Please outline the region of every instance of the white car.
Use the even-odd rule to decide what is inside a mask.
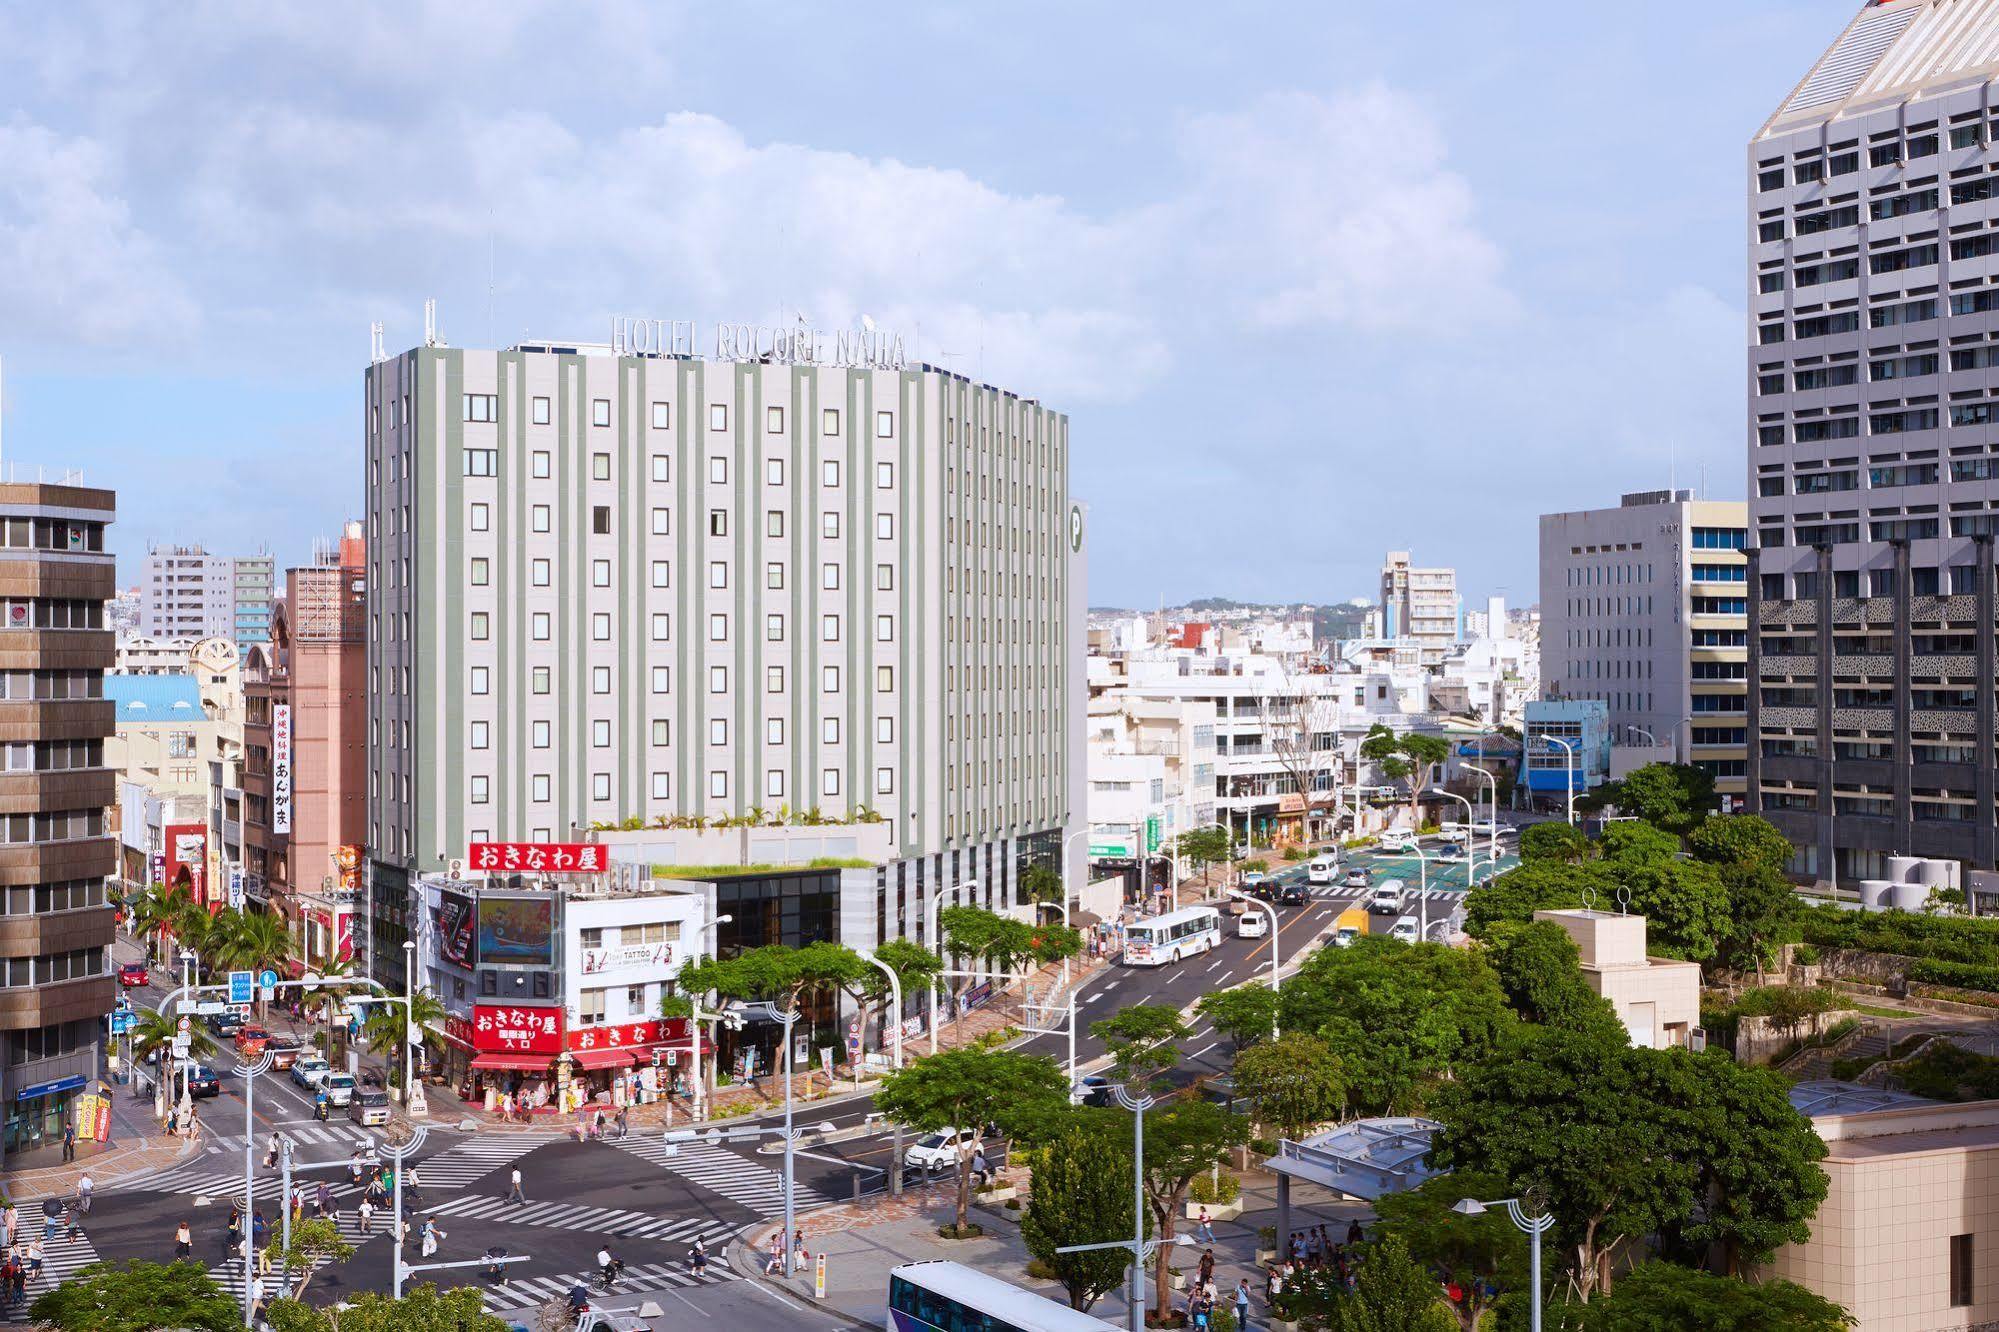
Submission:
[[[1421,937],[1419,923],[1416,917],[1406,915],[1399,918],[1391,928],[1390,936],[1412,944],[1419,941]]]
[[[1398,879],[1389,879],[1374,888],[1367,904],[1369,914],[1384,914],[1401,915],[1407,903],[1405,883]]]
[[[1307,882],[1314,885],[1328,885],[1333,884],[1336,866],[1334,859],[1329,855],[1312,858],[1307,867]]]
[[[339,1108],[347,1108],[357,1093],[357,1082],[353,1075],[345,1073],[329,1072],[320,1079],[319,1084],[326,1092],[330,1105]]]
[[[1341,926],[1335,932],[1332,939],[1334,946],[1343,948],[1350,947],[1361,934],[1360,928],[1352,926]]]
[[[947,1128],[941,1131],[925,1134],[905,1150],[904,1163],[906,1167],[918,1169],[948,1170],[959,1164],[961,1148],[976,1146],[980,1136],[975,1130]]]
[[[1268,917],[1260,912],[1251,911],[1236,918],[1236,933],[1243,938],[1263,938],[1268,932]]]
[[[1417,834],[1405,828],[1391,828],[1380,835],[1379,844],[1383,850],[1393,852],[1413,850],[1418,846]]]
[[[331,1072],[330,1066],[324,1058],[316,1055],[302,1055],[294,1061],[290,1071],[290,1079],[299,1087],[310,1090],[324,1077]]]

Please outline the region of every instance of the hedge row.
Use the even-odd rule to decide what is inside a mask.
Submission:
[[[1819,948],[1857,949],[1982,967],[1999,959],[1999,920],[1933,915],[1908,911],[1852,912],[1829,906],[1810,907],[1802,913],[1802,940]]]
[[[1999,992],[1999,966],[1934,959],[1920,959],[1910,966],[1907,974],[1910,981],[1985,992]]]

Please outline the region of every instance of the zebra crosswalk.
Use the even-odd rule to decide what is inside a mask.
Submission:
[[[1358,905],[1364,900],[1366,893],[1354,889],[1337,885],[1322,885],[1309,888],[1310,896],[1315,900],[1328,902],[1346,900]],[[1430,889],[1425,895],[1425,901],[1436,902],[1462,903],[1465,895],[1462,890]],[[1409,899],[1413,904],[1416,894],[1412,891]]]
[[[708,1218],[681,1219],[625,1210],[558,1202],[513,1203],[505,1198],[465,1194],[427,1209],[426,1215],[498,1220],[512,1224],[533,1225],[664,1241],[693,1241],[697,1236],[709,1239],[732,1232],[735,1227],[721,1225]]]
[[[24,1324],[28,1322],[28,1308],[38,1296],[70,1279],[84,1268],[99,1261],[99,1257],[87,1234],[79,1231],[73,1240],[63,1233],[52,1240],[42,1239],[43,1265],[41,1273],[29,1279],[26,1285],[27,1301],[6,1309],[0,1323],[11,1324]]]
[[[219,1199],[240,1199],[243,1195],[243,1175],[241,1171],[217,1167],[214,1163],[198,1160],[145,1179],[139,1187],[152,1191],[213,1197]],[[259,1169],[254,1176],[251,1196],[258,1201],[274,1201],[282,1191],[282,1178],[278,1173]],[[317,1191],[319,1176],[298,1175],[294,1177],[294,1187],[310,1198]],[[331,1186],[336,1199],[360,1192],[358,1188],[344,1181]]]
[[[684,1262],[653,1264],[625,1268],[616,1293],[606,1296],[596,1287],[597,1271],[562,1276],[512,1277],[485,1290],[485,1302],[489,1313],[516,1313],[531,1311],[547,1301],[565,1297],[574,1286],[582,1285],[590,1289],[592,1305],[622,1303],[651,1291],[719,1284],[740,1279],[729,1267],[722,1252],[712,1252],[704,1275],[695,1277]]]
[[[566,1135],[499,1133],[469,1138],[417,1163],[414,1170],[426,1190],[464,1188],[511,1161]]]
[[[783,1176],[779,1171],[764,1167],[725,1149],[707,1143],[668,1143],[655,1134],[617,1140],[612,1144],[750,1210],[760,1216],[779,1216],[784,1210]],[[840,1201],[805,1183],[796,1184],[796,1205],[807,1206]]]
[[[315,1124],[288,1125],[279,1131],[297,1146],[332,1146],[344,1151],[378,1145],[381,1140],[379,1133],[356,1125]],[[246,1146],[243,1134],[203,1134],[204,1155],[231,1153],[240,1156]],[[269,1139],[267,1134],[252,1144],[260,1153],[267,1148]]]
[[[342,1240],[358,1248],[374,1238],[392,1233],[393,1219],[384,1212],[377,1212],[368,1228],[364,1229],[358,1211],[350,1208],[336,1212],[333,1219]],[[243,1293],[242,1258],[233,1256],[209,1267],[209,1275],[235,1299],[240,1300]],[[265,1278],[265,1293],[267,1298],[276,1298],[286,1292],[286,1278],[274,1268]]]

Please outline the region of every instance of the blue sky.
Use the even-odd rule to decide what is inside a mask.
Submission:
[[[896,4],[256,6],[198,2],[185,6],[0,6],[0,333],[9,463],[74,468],[120,492],[120,555],[169,539],[298,558],[360,506],[359,391],[370,320],[383,320],[392,352],[420,339],[422,300],[438,299],[442,334],[457,345],[607,336],[610,314],[842,326],[867,311],[927,357],[1040,398],[1072,415],[1073,489],[1093,505],[1092,602],[1141,606],[1205,595],[1328,600],[1371,592],[1383,549],[1457,566],[1467,595],[1534,599],[1536,515],[1678,480],[1741,497],[1743,166],[1746,139],[1856,9],[1856,0],[1737,0],[1729,4]]]

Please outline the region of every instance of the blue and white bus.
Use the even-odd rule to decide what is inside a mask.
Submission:
[[[954,1262],[938,1260],[906,1264],[891,1270],[885,1328],[892,1332],[1115,1332],[1116,1325],[1071,1309],[1068,1305],[1016,1287],[1001,1279]]]
[[[1127,928],[1123,960],[1130,965],[1155,966],[1173,963],[1220,946],[1221,940],[1220,913],[1212,906],[1192,906],[1136,922]]]

